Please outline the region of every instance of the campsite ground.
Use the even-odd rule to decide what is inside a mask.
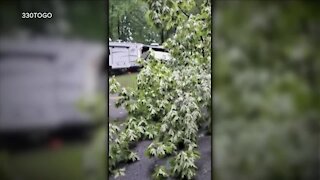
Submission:
[[[148,159],[144,154],[144,151],[151,142],[151,141],[146,140],[138,143],[135,145],[134,150],[140,158],[140,160],[136,162],[125,165],[126,171],[126,175],[122,177],[118,177],[117,179],[122,180],[133,180],[137,179],[142,180],[149,180],[152,174],[153,168],[157,165],[167,163],[167,160],[158,160],[155,158]],[[199,150],[201,154],[201,158],[197,161],[198,171],[197,175],[195,179],[204,180],[210,180],[212,172],[211,171],[211,136],[203,135],[199,139],[198,146],[199,144]],[[118,123],[122,121],[126,118],[127,114],[123,107],[116,108],[114,104],[117,100],[117,96],[113,94],[111,96],[109,93],[109,111],[110,123]],[[131,88],[135,86],[135,80],[138,74],[134,73],[135,74],[125,74],[116,76],[117,81],[121,84],[122,87]],[[114,180],[113,176],[108,178]]]

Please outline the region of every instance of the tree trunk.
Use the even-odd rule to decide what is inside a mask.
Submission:
[[[120,24],[120,17],[118,17],[117,26],[118,39],[121,39]]]
[[[161,43],[162,45],[165,40],[164,33],[164,28],[162,28],[161,31]]]

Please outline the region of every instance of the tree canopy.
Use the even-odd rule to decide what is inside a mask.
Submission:
[[[318,36],[320,14],[315,3],[308,3],[297,1],[290,1],[276,3],[272,1],[234,1],[226,2],[218,1],[216,10],[214,26],[215,48],[215,64],[214,72],[215,76],[214,91],[215,133],[214,137],[215,177],[219,179],[257,179],[261,180],[268,179],[315,179],[316,171],[317,152],[316,141],[318,135],[319,119],[319,69]]]

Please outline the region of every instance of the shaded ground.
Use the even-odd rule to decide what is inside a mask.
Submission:
[[[109,102],[108,100],[109,106],[109,118],[111,121],[114,120],[119,119],[123,119],[127,117],[127,113],[124,107],[115,108],[117,107],[115,107],[115,103],[117,100],[117,95],[109,94]]]
[[[117,99],[117,95],[113,94],[109,94],[109,102],[108,100],[109,106],[109,118],[110,120],[123,119],[126,117],[127,117],[127,113],[124,107],[117,108],[115,107],[115,103]],[[122,87],[129,88],[133,89],[136,85],[136,81],[137,73],[126,73],[124,74],[115,76],[116,80],[119,82]]]
[[[198,142],[199,148],[201,155],[200,159],[198,160],[196,164],[198,168],[198,172],[195,179],[203,180],[207,180],[212,179],[211,177],[212,171],[211,173],[212,167],[212,161],[211,163],[212,157],[211,158],[212,152],[212,145],[211,136],[203,136],[205,137],[200,137]]]
[[[110,180],[150,180],[152,175],[153,168],[157,165],[162,165],[168,163],[167,159],[161,160],[154,158],[150,159],[144,155],[144,151],[151,142],[152,141],[140,141],[134,149],[137,153],[140,158],[140,160],[136,162],[125,165],[126,171],[125,171],[126,175],[115,179],[114,177],[109,177]],[[201,157],[196,163],[198,170],[197,174],[195,178],[197,180],[211,180],[211,136],[204,136],[199,138],[199,150],[201,154]]]

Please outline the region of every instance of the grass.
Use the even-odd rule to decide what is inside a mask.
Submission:
[[[57,179],[83,179],[81,172],[82,157],[81,146],[69,146],[57,151],[52,151],[47,149],[32,151],[34,152],[27,152],[16,154],[6,154],[8,162],[7,165],[7,169],[8,177],[12,177],[14,179],[33,179],[37,180],[44,179],[52,180]]]
[[[105,163],[106,158],[105,151],[105,130],[101,128],[96,132],[92,141],[88,143],[78,143],[66,144],[59,149],[40,148],[33,150],[13,153],[4,151],[0,152],[0,179],[13,179],[36,180],[40,180],[44,179],[49,180],[54,180],[75,179],[79,180],[98,179],[105,179],[106,168]]]
[[[136,88],[136,84],[137,76],[138,73],[129,73],[131,74],[126,74],[115,76],[117,81],[121,84],[122,87],[129,88],[133,89]]]

